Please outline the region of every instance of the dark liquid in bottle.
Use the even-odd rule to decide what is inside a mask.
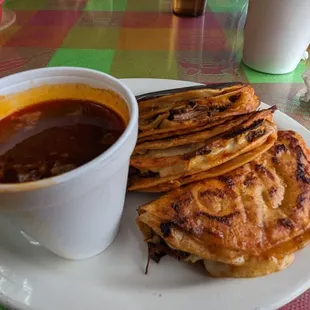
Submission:
[[[175,14],[182,16],[199,16],[203,14],[206,6],[207,0],[173,0],[173,10]]]

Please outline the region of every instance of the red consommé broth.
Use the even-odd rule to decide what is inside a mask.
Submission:
[[[122,118],[115,112],[101,104],[92,101],[72,99],[57,99],[34,104],[13,113],[0,120],[0,183],[17,183],[33,181],[58,175],[80,166],[90,161],[105,151],[118,139],[125,129],[126,125]]]

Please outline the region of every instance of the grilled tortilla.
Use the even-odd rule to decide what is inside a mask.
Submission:
[[[129,188],[132,190],[136,190],[142,192],[166,192],[171,190],[176,189],[184,185],[195,182],[205,179],[217,177],[227,173],[237,168],[261,155],[273,146],[275,141],[275,136],[270,136],[267,141],[258,147],[251,151],[244,153],[237,157],[225,163],[205,171],[191,175],[187,176],[183,176],[181,175],[174,179],[168,178],[158,178],[152,182],[153,186],[149,187],[149,183],[145,182],[147,180],[142,178],[135,183]]]
[[[266,119],[272,122],[273,114],[276,109],[275,105],[274,107],[267,109],[253,112],[237,116],[213,127],[208,128],[204,130],[203,129],[198,132],[191,133],[187,134],[179,134],[178,136],[170,137],[163,139],[150,141],[138,144],[134,149],[133,156],[146,155],[146,154],[150,155],[151,154],[155,157],[160,157],[163,151],[154,151],[157,150],[165,150],[173,147],[206,141],[208,139],[223,133],[226,132],[232,131],[239,126],[244,123],[248,120],[254,117],[257,119]]]
[[[302,138],[293,131],[279,131],[277,142],[269,150],[250,162],[227,174],[195,183],[170,192],[156,200],[140,207],[138,211],[137,223],[149,247],[150,256],[158,261],[162,255],[168,254],[190,262],[195,262],[201,260],[209,260],[237,266],[244,266],[238,269],[227,267],[225,272],[220,273],[214,268],[224,266],[206,264],[212,275],[239,276],[254,276],[266,274],[288,266],[293,258],[291,254],[308,244],[310,239],[310,154]],[[259,272],[249,271],[255,261],[263,261],[263,265]],[[278,259],[277,266],[264,267],[268,261],[274,258]]]
[[[204,260],[203,262],[206,269],[211,276],[218,277],[233,277],[237,278],[244,277],[255,277],[264,275],[279,271],[289,266],[294,261],[294,255],[293,253],[307,246],[310,242],[310,229],[307,229],[306,232],[299,235],[290,240],[280,244],[264,253],[264,255],[260,257],[252,257],[242,265],[234,265],[208,260]]]
[[[227,163],[223,168],[218,169],[219,173],[230,171],[252,159],[252,157],[244,156],[238,160],[233,161],[230,167],[229,162],[238,157],[255,149],[260,148],[260,152],[264,151],[271,147],[276,139],[276,135],[277,131],[276,126],[272,121],[272,115],[275,109],[269,109],[252,113],[236,118],[236,119],[212,130],[183,136],[170,140],[151,142],[147,142],[145,146],[138,146],[130,161],[131,169],[129,186],[128,190],[137,190],[148,191],[148,188],[155,189],[172,186],[171,188],[175,187],[178,183],[182,184],[191,182],[202,178],[197,174],[204,173],[209,170]],[[162,183],[164,187],[159,187]]]
[[[172,136],[195,131],[200,130],[199,128],[208,128],[220,123],[224,120],[239,115],[255,111],[260,103],[251,86],[247,85],[235,85],[219,89],[204,88],[204,89],[184,91],[170,95],[168,94],[155,98],[139,100],[139,126],[138,143]]]

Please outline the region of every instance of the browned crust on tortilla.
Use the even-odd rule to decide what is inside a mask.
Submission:
[[[247,164],[221,177],[204,180],[170,192],[156,200],[140,207],[137,222],[146,240],[150,239],[155,234],[159,236],[173,249],[196,255],[204,259],[208,259],[236,265],[253,257],[268,257],[272,255],[283,256],[288,255],[308,244],[310,239],[309,229],[310,207],[310,161],[309,152],[304,141],[297,133],[290,131],[279,131],[277,143],[266,152]],[[169,230],[164,234],[161,229],[161,223],[169,223]]]

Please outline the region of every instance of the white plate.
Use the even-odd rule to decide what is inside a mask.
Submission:
[[[153,195],[132,193],[127,196],[123,219],[117,239],[104,253],[86,261],[69,261],[58,258],[41,247],[29,243],[17,232],[11,231],[9,235],[3,233],[9,229],[9,225],[1,220],[0,225],[0,303],[24,309],[63,310],[73,309],[78,310],[92,309],[121,310],[141,310],[176,309],[180,310],[197,309],[221,310],[226,309],[238,310],[265,309],[275,309],[285,304],[310,287],[310,247],[299,252],[293,264],[284,271],[260,278],[250,279],[214,279],[199,271],[191,265],[180,262],[165,256],[158,265],[151,262],[148,275],[144,273],[148,250],[142,240],[142,236],[135,223],[136,211],[137,207],[153,198]],[[124,82],[137,94],[163,89],[175,88],[193,85],[193,83],[168,80],[144,79],[125,79]],[[277,110],[275,117],[277,123],[281,129],[291,129],[299,132],[310,146],[310,132],[292,119]]]

